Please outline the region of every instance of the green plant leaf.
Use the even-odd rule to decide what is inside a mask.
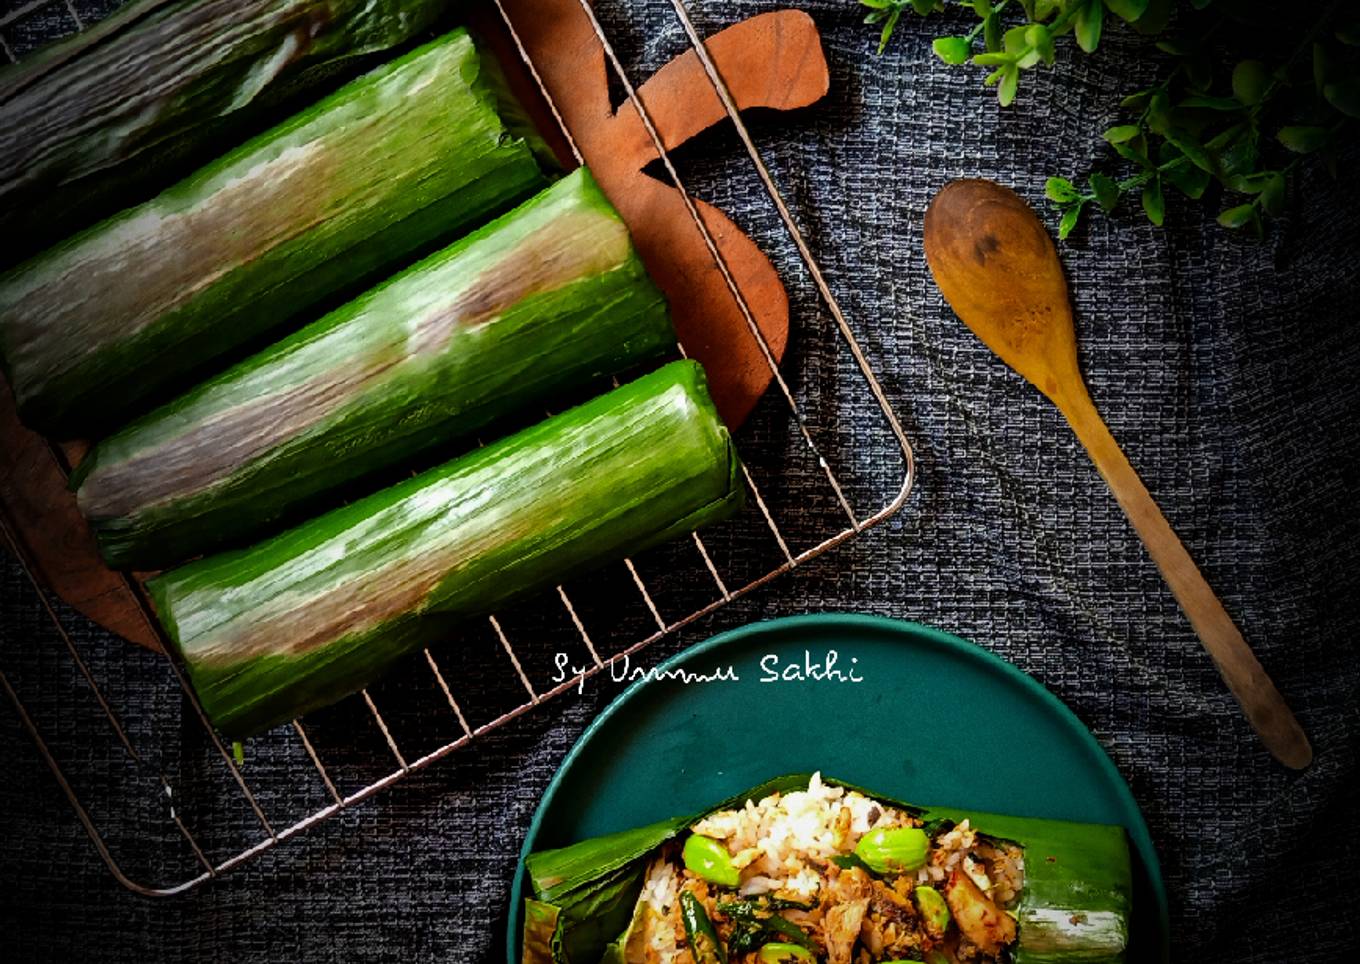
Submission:
[[[989,16],[993,11],[993,6],[989,0],[972,0],[972,6],[976,14],[980,19]]]
[[[1255,138],[1250,130],[1245,129],[1242,133],[1218,155],[1218,176],[1225,181],[1235,176],[1250,174],[1258,169],[1260,162],[1260,151]]]
[[[1272,216],[1278,216],[1283,213],[1286,201],[1286,178],[1282,172],[1276,172],[1271,175],[1259,196],[1261,208],[1268,214]]]
[[[1152,167],[1147,151],[1147,138],[1142,134],[1126,142],[1113,145],[1115,151],[1123,158],[1145,169]]]
[[[1056,177],[1049,177],[1045,185],[1045,194],[1048,199],[1056,203],[1062,204],[1069,203],[1077,199],[1079,194],[1072,182],[1066,178]]]
[[[1323,95],[1330,104],[1345,115],[1352,118],[1360,118],[1360,77],[1352,76],[1332,82],[1328,82],[1323,89]]]
[[[1215,65],[1214,61],[1206,51],[1196,51],[1184,60],[1182,66],[1187,79],[1188,87],[1196,91],[1205,92],[1213,85]]]
[[[1326,48],[1320,43],[1314,42],[1313,47],[1313,56],[1312,61],[1314,85],[1317,92],[1320,96],[1325,95],[1325,88],[1332,70],[1331,57]]]
[[[1334,35],[1340,42],[1349,46],[1360,46],[1360,20],[1354,20],[1338,25]]]
[[[1268,188],[1272,179],[1277,176],[1277,172],[1266,171],[1247,174],[1240,174],[1227,177],[1224,182],[1226,187],[1235,192],[1252,195],[1260,194]]]
[[[1137,125],[1119,125],[1108,129],[1101,135],[1109,144],[1121,144],[1129,141],[1141,134],[1141,128]]]
[[[1148,0],[1105,0],[1105,6],[1112,12],[1127,22],[1133,23],[1139,20],[1148,10],[1149,4]]]
[[[1277,134],[1277,139],[1284,147],[1293,152],[1301,154],[1308,154],[1319,150],[1327,144],[1330,139],[1330,132],[1325,128],[1313,126],[1288,126],[1281,129]]]
[[[1163,225],[1165,212],[1164,196],[1160,177],[1154,177],[1144,188],[1142,195],[1142,206],[1150,222],[1159,227]]]
[[[1120,102],[1122,107],[1129,110],[1142,110],[1149,102],[1153,92],[1149,90],[1144,90],[1124,97]]]
[[[1244,104],[1255,106],[1261,102],[1270,83],[1269,71],[1260,60],[1243,60],[1235,66],[1232,76],[1232,89],[1235,97]]]
[[[885,51],[894,30],[901,15],[901,9],[899,8],[891,11],[886,20],[880,36],[880,41],[877,53],[881,56]]]
[[[1189,198],[1197,200],[1202,197],[1212,179],[1209,173],[1197,167],[1187,164],[1182,164],[1166,169],[1163,173],[1163,179]]]
[[[1085,204],[1079,201],[1065,209],[1060,220],[1058,235],[1060,240],[1064,240],[1072,233],[1079,221]]]
[[[1239,229],[1246,227],[1254,220],[1258,218],[1255,206],[1252,202],[1224,210],[1217,218],[1219,224],[1226,228]]]
[[[1020,72],[1018,66],[1013,63],[1000,69],[1002,74],[998,88],[998,99],[1002,107],[1010,106],[1014,102],[1018,89],[1019,76]]]
[[[1146,111],[1147,126],[1155,133],[1163,133],[1170,127],[1172,122],[1170,102],[1165,90],[1158,90],[1153,93]]]
[[[1160,34],[1166,27],[1169,22],[1174,6],[1174,0],[1149,0],[1146,11],[1134,24],[1135,29],[1140,33],[1146,36]]]
[[[1079,47],[1088,54],[1095,51],[1099,45],[1102,29],[1104,6],[1102,0],[1087,0],[1078,10],[1075,19],[1075,34]]]
[[[1048,27],[1042,24],[1033,24],[1026,30],[1026,40],[1042,61],[1050,65],[1054,63],[1056,55],[1055,37]]]
[[[1089,185],[1098,202],[1105,213],[1111,213],[1117,205],[1121,194],[1119,186],[1112,178],[1100,173],[1093,173],[1089,179]]]
[[[1173,145],[1197,167],[1211,174],[1216,173],[1217,167],[1213,158],[1203,145],[1188,131],[1183,128],[1173,128],[1165,133],[1167,141]]]
[[[932,43],[932,47],[938,58],[946,64],[959,65],[966,63],[969,59],[972,51],[971,44],[965,37],[957,36],[937,37]]]
[[[1180,101],[1177,108],[1204,109],[1218,111],[1239,111],[1243,109],[1243,104],[1238,100],[1234,98],[1212,96],[1201,94],[1192,94]]]
[[[1003,46],[1001,21],[997,12],[993,12],[984,19],[984,44],[987,51],[995,53],[1001,51]]]

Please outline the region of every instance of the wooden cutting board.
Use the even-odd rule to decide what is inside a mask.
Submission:
[[[635,107],[626,99],[617,110],[611,105],[605,52],[578,0],[501,0],[565,126],[601,186],[627,222],[647,269],[669,298],[677,331],[687,354],[704,363],[719,410],[733,428],[746,418],[771,381],[772,371],[676,188],[645,171],[660,156]],[[114,633],[140,645],[156,648],[156,637],[121,577],[101,564],[93,538],[67,488],[58,458],[45,440],[20,425],[8,386],[0,386],[0,496],[6,528],[37,578],[64,601]],[[827,93],[829,78],[818,31],[806,13],[781,10],[753,17],[707,38],[707,46],[738,107],[790,110],[810,105]],[[638,93],[668,152],[727,119],[723,106],[692,49],[677,57],[638,85]],[[695,198],[695,204],[776,359],[782,359],[789,337],[787,294],[773,266],[754,243],[720,210]],[[576,162],[497,12],[484,7],[473,23],[506,68],[512,82],[567,166]],[[64,458],[75,464],[86,448],[78,443],[64,447]]]

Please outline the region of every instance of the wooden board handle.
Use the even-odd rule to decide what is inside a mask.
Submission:
[[[1314,753],[1300,724],[1134,470],[1088,396],[1084,395],[1056,402],[1120,504],[1245,715],[1272,755],[1285,765],[1297,770],[1309,766]]]

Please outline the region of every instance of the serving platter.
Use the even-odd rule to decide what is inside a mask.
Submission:
[[[656,666],[633,661],[614,675],[636,681],[591,724],[554,776],[529,826],[512,892],[507,935],[507,961],[519,962],[522,903],[528,886],[522,860],[530,853],[692,812],[778,775],[819,770],[829,776],[922,805],[1121,825],[1126,828],[1135,863],[1134,922],[1129,961],[1165,960],[1169,953],[1167,899],[1149,830],[1128,787],[1098,742],[1074,714],[1030,676],[974,644],[928,626],[865,615],[817,614],[754,624],[718,635]]]

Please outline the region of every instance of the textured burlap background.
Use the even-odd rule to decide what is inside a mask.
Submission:
[[[799,0],[822,27],[834,84],[827,102],[798,116],[758,118],[754,130],[918,449],[920,486],[898,518],[651,651],[648,660],[750,619],[825,609],[865,610],[929,622],[977,641],[1040,679],[1090,726],[1132,786],[1159,846],[1171,899],[1176,959],[1219,962],[1339,962],[1354,946],[1355,903],[1349,869],[1360,856],[1355,790],[1360,729],[1356,698],[1360,522],[1357,506],[1357,180],[1304,173],[1283,222],[1260,244],[1218,230],[1209,211],[1173,200],[1165,231],[1131,216],[1094,220],[1061,249],[1074,291],[1086,376],[1113,431],[1311,733],[1318,759],[1306,774],[1287,773],[1262,752],[1106,489],[1050,406],[991,357],[944,307],[920,256],[922,215],[934,191],[956,176],[995,177],[1040,204],[1043,178],[1108,162],[1097,134],[1114,119],[1113,104],[1151,70],[1136,39],[1114,30],[1097,58],[1074,57],[1065,43],[1056,69],[1027,75],[1017,107],[1001,112],[973,69],[944,69],[928,52],[935,30],[909,18],[884,58],[850,0]],[[270,855],[186,897],[157,901],[130,895],[110,877],[10,708],[0,711],[0,891],[10,960],[502,960],[505,905],[519,845],[535,804],[566,750],[618,688],[606,683],[548,705]],[[3,666],[127,865],[144,881],[171,880],[186,866],[152,779],[131,777],[18,566],[1,563]],[[799,325],[789,369],[829,443],[870,492],[891,489],[898,470],[872,447],[873,410],[845,364],[758,186],[730,138],[716,136],[683,155],[691,188],[746,226],[787,273]],[[62,614],[148,756],[180,786],[225,781],[184,761],[212,759],[167,688],[165,664]],[[637,78],[685,48],[667,0],[598,3]],[[353,767],[352,785],[390,769],[383,745],[323,716],[317,728],[338,734],[328,759]],[[704,0],[694,13],[707,32],[780,3]],[[18,53],[59,24],[65,6],[58,1],[5,34]],[[741,440],[762,468],[781,465],[778,442],[758,418]],[[788,470],[784,502],[825,507],[817,475]],[[326,802],[317,785],[262,801],[297,815]],[[299,751],[252,744],[248,775]],[[525,636],[526,661],[549,659],[554,645]],[[149,786],[142,812],[123,807],[136,778]],[[478,670],[455,666],[450,677],[475,692]]]

